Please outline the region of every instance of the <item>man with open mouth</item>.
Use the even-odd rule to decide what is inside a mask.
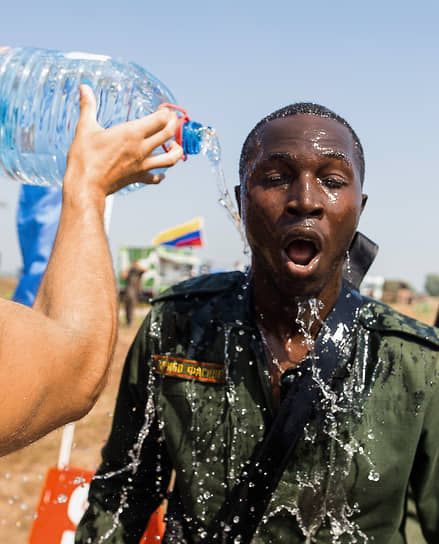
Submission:
[[[311,103],[300,103],[275,111],[256,125],[244,143],[240,163],[240,184],[236,192],[252,255],[249,273],[232,272],[191,279],[157,297],[127,357],[111,433],[103,452],[103,462],[91,485],[88,508],[77,531],[76,542],[138,543],[150,516],[166,494],[173,472],[176,480],[169,502],[165,543],[346,543],[405,544],[407,493],[411,485],[425,539],[431,544],[439,542],[439,382],[439,339],[437,330],[401,315],[385,305],[359,295],[357,262],[368,259],[356,228],[368,197],[363,193],[364,157],[360,140],[346,121],[327,108]]]

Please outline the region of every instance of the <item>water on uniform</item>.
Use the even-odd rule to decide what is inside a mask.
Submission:
[[[365,390],[364,369],[367,362],[367,357],[362,361],[353,361],[351,370],[343,383],[341,391],[336,391],[320,377],[319,357],[315,351],[311,331],[313,325],[316,321],[320,322],[327,337],[322,341],[338,342],[347,353],[350,349],[350,332],[342,323],[336,334],[331,336],[329,330],[325,331],[325,324],[320,317],[320,311],[324,305],[317,298],[297,299],[298,310],[295,321],[303,338],[303,343],[309,350],[307,357],[311,360],[313,379],[320,389],[322,398],[320,402],[322,418],[318,426],[308,423],[304,431],[304,441],[313,450],[321,432],[327,441],[326,456],[314,458],[312,465],[301,464],[295,476],[298,493],[296,497],[288,497],[281,505],[274,499],[270,504],[262,521],[262,527],[279,514],[288,514],[295,518],[304,536],[307,543],[316,542],[315,536],[322,526],[329,527],[333,544],[341,542],[368,542],[368,538],[360,529],[352,517],[358,510],[358,504],[350,504],[344,485],[351,468],[354,455],[361,455],[370,467],[369,480],[379,481],[379,475],[369,455],[367,445],[356,440],[354,430],[361,418]],[[370,430],[368,440],[373,440],[374,436]]]
[[[351,354],[355,335],[342,322],[332,334],[320,317],[322,303],[316,299],[303,299],[298,301],[298,311],[295,325],[299,326],[312,363],[312,376],[321,391],[321,418],[317,421],[311,421],[305,426],[301,447],[309,456],[309,463],[298,463],[287,476],[293,479],[296,490],[293,495],[277,489],[255,536],[255,542],[264,542],[264,527],[272,518],[290,516],[294,519],[301,531],[305,542],[310,544],[318,541],[318,531],[323,528],[329,531],[332,544],[369,543],[370,539],[362,532],[355,519],[360,507],[349,499],[349,476],[358,460],[369,470],[368,479],[372,482],[379,482],[380,476],[369,451],[377,435],[376,430],[364,426],[360,439],[357,431],[363,421],[363,407],[380,373],[368,373],[369,354],[366,348],[361,356],[352,360]],[[224,414],[219,410],[217,424],[208,429],[201,429],[200,406],[194,381],[188,380],[186,384],[186,397],[190,408],[191,418],[188,436],[192,453],[192,471],[197,488],[194,498],[198,506],[198,520],[186,518],[189,523],[198,522],[198,540],[207,542],[206,524],[216,504],[211,485],[217,478],[214,471],[219,441],[225,441],[218,431]],[[237,321],[232,324],[217,324],[218,333],[224,335],[224,358],[226,369],[226,381],[221,402],[234,421],[223,485],[225,489],[231,490],[244,472],[247,459],[241,450],[242,434],[249,433],[248,416],[239,403],[240,389],[233,379],[233,364],[243,352],[239,339],[245,335],[244,324]],[[146,395],[147,399],[143,425],[129,453],[130,461],[122,470],[94,477],[103,479],[112,477],[122,472],[129,472],[128,485],[120,490],[118,510],[113,514],[111,526],[97,542],[103,544],[117,529],[122,511],[129,509],[128,486],[134,485],[142,446],[148,434],[154,417],[158,417],[158,426],[163,440],[164,432],[160,411],[154,404],[155,373],[151,370]],[[321,323],[323,342],[336,342],[342,357],[347,359],[347,371],[336,387],[332,387],[320,377],[318,355],[315,351],[310,329],[316,321]],[[152,307],[150,335],[160,352],[160,325]],[[212,448],[210,470],[201,469],[209,462],[206,444]],[[249,286],[249,275],[242,285],[242,297]],[[365,346],[370,345],[367,331],[361,340]],[[157,485],[161,486],[161,472],[157,470]],[[254,361],[248,361],[248,366],[253,366]],[[265,432],[262,424],[260,436]],[[239,523],[238,517],[232,523]]]
[[[129,450],[128,455],[130,462],[122,468],[115,471],[111,471],[98,475],[94,475],[92,479],[107,479],[112,478],[120,474],[128,472],[134,477],[140,463],[140,457],[143,443],[148,436],[153,421],[155,416],[155,405],[153,395],[153,387],[155,379],[155,375],[151,367],[148,379],[147,400],[144,415],[144,421],[142,426],[131,449]],[[119,507],[113,515],[112,522],[112,526],[98,539],[97,544],[102,544],[112,536],[119,526],[120,517],[124,510],[129,508],[128,497],[128,486],[123,486],[120,492],[119,503]],[[160,336],[157,320],[154,317],[154,311],[152,308],[152,317],[149,335],[153,338],[159,340]]]

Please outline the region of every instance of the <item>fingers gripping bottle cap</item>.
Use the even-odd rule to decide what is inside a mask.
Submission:
[[[187,156],[201,153],[202,145],[203,131],[205,127],[199,123],[194,121],[191,121],[185,109],[169,103],[163,103],[157,108],[161,109],[165,108],[174,110],[178,113],[180,113],[178,120],[177,128],[175,134],[175,140],[183,149],[184,156],[183,154],[182,160],[187,160]],[[163,147],[167,152],[168,148],[166,143]]]

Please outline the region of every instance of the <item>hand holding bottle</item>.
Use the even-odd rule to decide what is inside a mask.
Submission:
[[[149,170],[173,166],[182,156],[183,151],[180,145],[172,141],[167,152],[152,154],[154,150],[172,138],[175,134],[177,123],[177,115],[172,111],[164,109],[141,118],[104,129],[96,121],[96,100],[92,90],[88,85],[81,85],[80,114],[75,136],[68,154],[67,168],[64,179],[64,195],[72,194],[86,199],[90,196],[104,197],[134,182],[149,184],[159,183],[163,178],[164,174],[154,174]]]

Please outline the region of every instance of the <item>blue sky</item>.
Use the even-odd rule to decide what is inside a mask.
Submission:
[[[312,2],[276,1],[257,3],[253,1],[183,2],[112,1],[38,2],[2,2],[0,22],[1,45],[30,46],[108,54],[138,62],[164,82],[194,119],[216,127],[221,143],[224,169],[230,191],[237,182],[239,150],[248,132],[261,117],[279,107],[297,101],[315,101],[333,109],[348,120],[361,138],[366,154],[365,190],[370,198],[359,229],[379,243],[380,251],[371,273],[406,280],[421,291],[427,273],[439,273],[439,243],[437,239],[439,207],[439,187],[437,170],[439,118],[439,85],[438,68],[439,46],[439,3],[432,1],[377,1],[317,0]],[[198,253],[218,267],[230,267],[241,258],[241,243],[235,229],[218,202],[216,184],[206,159],[194,157],[169,171],[167,178],[159,187],[149,187],[115,199],[109,240],[115,260],[120,245],[146,245],[158,231],[201,214],[205,218],[207,247]],[[14,222],[18,183],[2,179],[0,199],[9,205],[0,209],[0,272],[15,272],[21,264]]]

